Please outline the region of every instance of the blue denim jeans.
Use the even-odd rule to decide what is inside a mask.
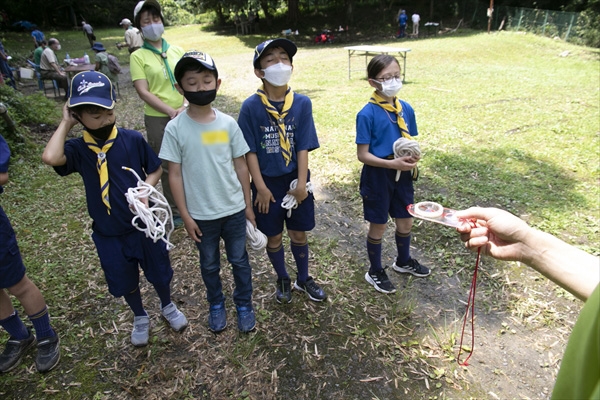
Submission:
[[[220,239],[223,238],[226,251],[227,259],[232,266],[235,285],[233,296],[234,303],[238,306],[250,306],[252,298],[252,279],[251,268],[246,248],[246,224],[245,211],[243,210],[232,215],[214,220],[195,220],[202,233],[201,242],[196,244],[199,250],[201,274],[207,290],[207,300],[211,305],[221,303],[224,299],[220,275],[220,253],[219,249]]]

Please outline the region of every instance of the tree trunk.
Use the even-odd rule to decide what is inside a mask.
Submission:
[[[298,0],[288,0],[288,22],[292,25],[291,29],[295,29],[295,27],[299,19],[299,5]]]

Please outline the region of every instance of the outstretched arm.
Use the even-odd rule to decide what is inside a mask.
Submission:
[[[474,207],[455,213],[458,219],[477,220],[477,226],[473,228],[467,223],[457,229],[466,246],[473,249],[481,247],[483,253],[500,260],[523,262],[584,301],[589,297],[600,281],[600,263],[598,258],[583,251],[549,234],[535,229],[519,218],[506,211],[494,208],[484,208]]]

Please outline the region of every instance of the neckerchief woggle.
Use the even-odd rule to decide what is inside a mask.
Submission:
[[[109,192],[109,184],[108,167],[106,155],[116,140],[118,130],[115,125],[112,131],[102,147],[100,146],[90,133],[85,130],[83,132],[83,137],[84,141],[90,150],[97,154],[97,161],[96,165],[100,179],[100,185],[102,200],[107,208],[107,212],[110,216],[111,205],[110,207]]]
[[[397,123],[400,130],[401,136],[409,140],[415,140],[409,133],[406,123],[403,117],[402,106],[399,100],[395,95],[393,98],[393,104],[392,104],[386,100],[375,91],[374,91],[371,98],[370,98],[369,102],[380,106],[386,111],[391,112],[395,114],[397,118]],[[419,173],[418,167],[415,166],[412,171],[412,177],[415,181],[418,179]]]
[[[287,115],[293,104],[293,98],[294,94],[289,85],[286,92],[283,107],[280,113],[277,108],[271,104],[264,90],[264,85],[258,89],[256,93],[260,98],[267,112],[274,118],[277,123],[281,150],[286,166],[288,166],[292,158],[290,141],[286,133],[285,118]]]
[[[145,40],[142,47],[149,50],[154,53],[159,55],[163,61],[170,81],[172,85],[173,90],[175,90],[175,85],[176,81],[167,59],[167,52],[170,46],[163,37],[161,40],[162,45],[161,46],[161,51],[160,51]]]

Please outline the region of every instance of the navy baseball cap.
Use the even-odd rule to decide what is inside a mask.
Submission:
[[[94,105],[108,109],[113,109],[115,105],[115,91],[109,78],[101,72],[92,71],[81,72],[74,76],[71,82],[67,106],[72,107],[85,104]]]
[[[297,46],[291,41],[287,39],[281,38],[271,39],[263,42],[256,46],[254,54],[253,64],[255,69],[260,69],[260,59],[264,52],[265,52],[269,49],[277,47],[283,48],[289,56],[291,61],[297,50]]]
[[[191,70],[198,70],[199,64],[210,71],[214,71],[218,77],[218,72],[215,63],[211,56],[206,53],[199,51],[191,50],[186,52],[177,63],[175,67],[174,74],[176,81],[177,79],[178,84],[186,71]]]

